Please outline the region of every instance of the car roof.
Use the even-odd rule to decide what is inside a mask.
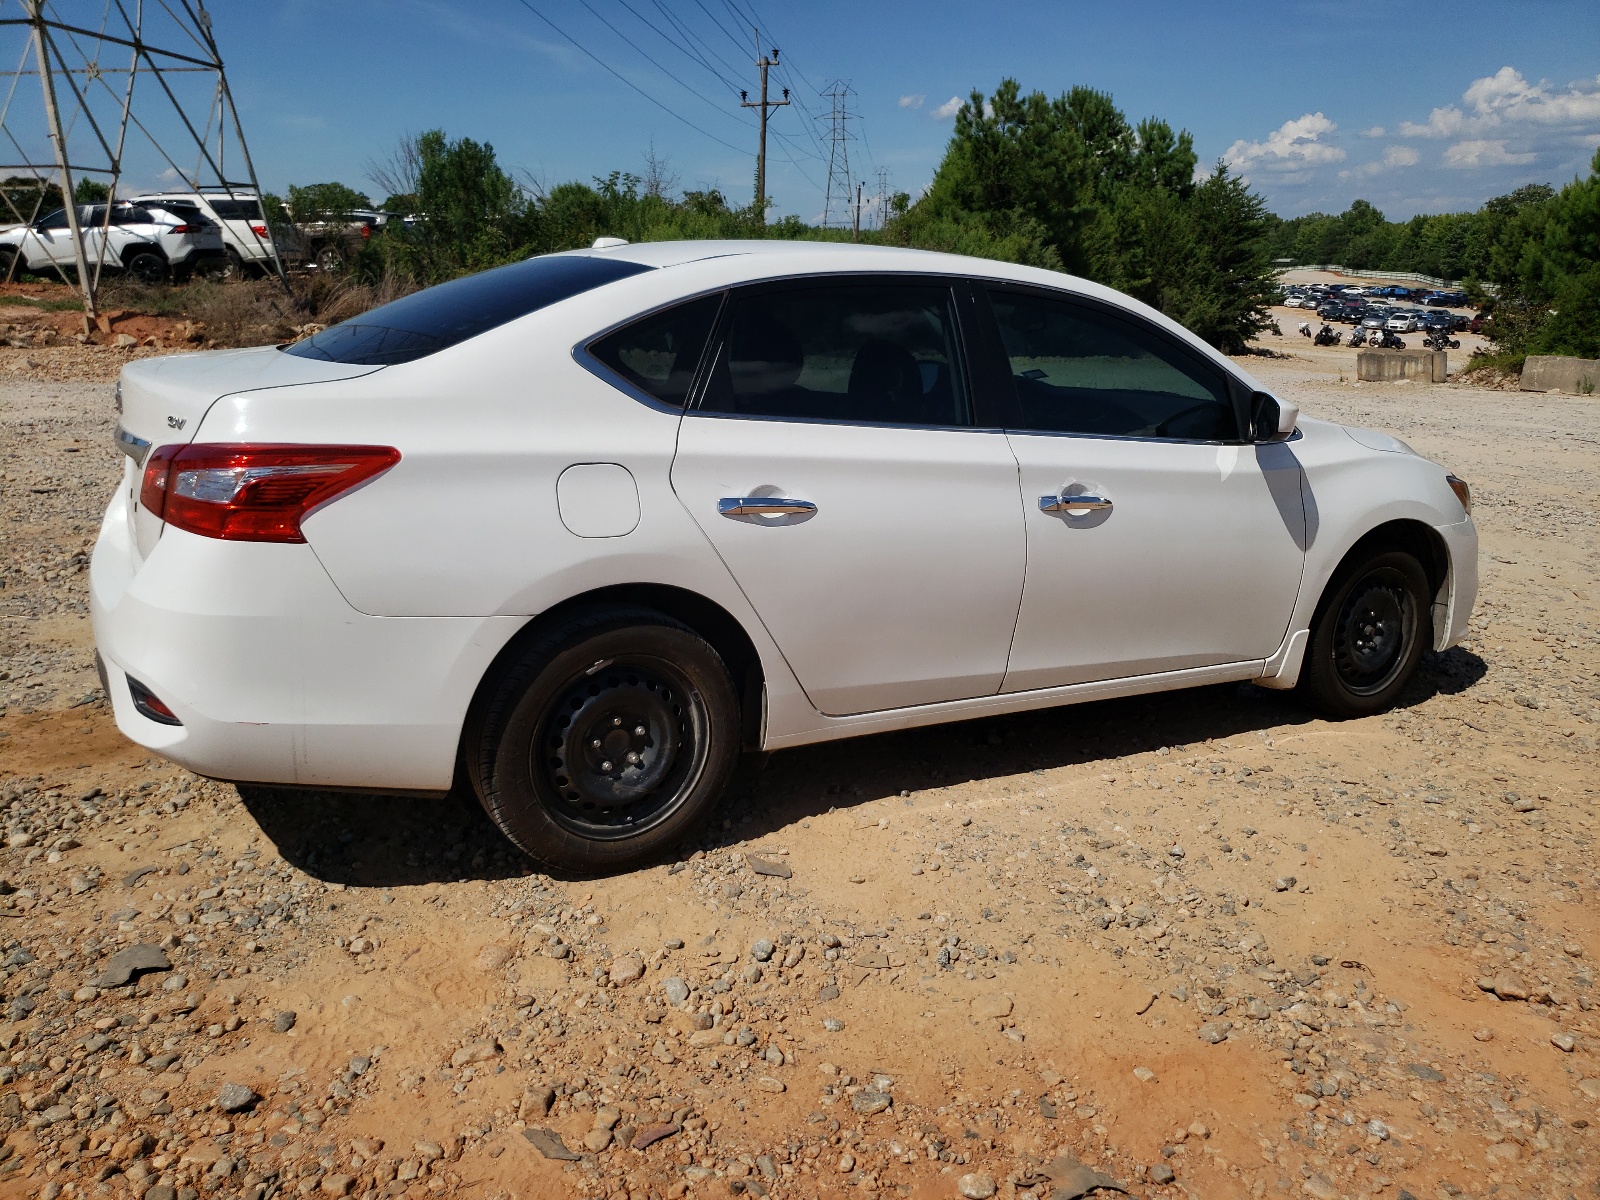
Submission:
[[[662,241],[569,251],[565,254],[618,259],[663,269],[704,263],[720,287],[813,274],[864,273],[949,275],[1034,285],[1098,300],[1121,309],[1138,313],[1179,336],[1184,341],[1258,390],[1262,385],[1239,364],[1222,355],[1168,316],[1128,295],[1092,281],[1060,272],[995,260],[934,251],[843,242],[774,239]],[[708,275],[698,271],[703,285],[712,283]]]

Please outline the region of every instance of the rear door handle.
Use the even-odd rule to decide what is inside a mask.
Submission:
[[[1093,511],[1112,509],[1113,504],[1110,499],[1093,495],[1082,494],[1080,495],[1048,495],[1040,497],[1039,504],[1041,511],[1048,513],[1069,512],[1074,510]]]
[[[807,514],[817,512],[817,506],[809,501],[779,497],[750,496],[746,497],[725,497],[718,500],[718,511],[720,515],[730,518],[749,516]]]

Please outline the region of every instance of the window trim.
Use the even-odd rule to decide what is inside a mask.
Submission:
[[[683,415],[694,407],[704,383],[727,309],[729,288],[725,285],[677,297],[666,303],[632,314],[586,337],[572,347],[571,357],[581,367],[644,406],[662,413]],[[720,302],[683,406],[669,404],[652,395],[614,371],[596,356],[591,347],[612,334],[658,314],[713,296],[720,296]]]
[[[1084,294],[1025,283],[984,279],[977,288],[980,309],[985,317],[990,384],[1003,411],[1005,432],[1022,435],[1161,444],[1232,446],[1256,444],[1248,435],[1248,391],[1234,373],[1196,353],[1194,348],[1164,329],[1113,303]],[[1031,429],[1023,426],[999,322],[991,303],[993,293],[1017,294],[1082,307],[1101,315],[1136,324],[1141,331],[1159,340],[1190,362],[1216,372],[1223,381],[1232,408],[1237,436],[1232,439],[1203,439]]]
[[[773,278],[730,286],[710,342],[710,354],[704,359],[684,415],[705,418],[880,429],[1001,432],[1000,426],[978,425],[979,395],[970,347],[974,331],[968,327],[975,321],[967,293],[972,282],[969,277],[939,273],[892,272],[838,272]],[[702,407],[711,375],[722,356],[735,299],[741,297],[813,287],[844,286],[943,286],[951,295],[952,343],[966,397],[966,422],[958,424],[921,424],[861,421],[852,419],[715,412]]]

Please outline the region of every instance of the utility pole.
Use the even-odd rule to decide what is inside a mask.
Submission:
[[[755,188],[755,205],[758,222],[764,225],[766,200],[765,177],[768,114],[770,109],[791,104],[788,88],[783,89],[783,99],[778,101],[768,101],[768,70],[779,63],[779,50],[773,47],[769,56],[761,56],[756,61],[760,74],[760,102],[749,102],[747,91],[741,91],[741,107],[759,109],[759,146],[757,162]]]
[[[859,241],[863,183],[857,182],[852,235],[852,241]]]

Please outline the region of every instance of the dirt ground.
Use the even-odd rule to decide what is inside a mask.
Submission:
[[[1599,403],[1441,384],[1354,384],[1354,352],[1267,338],[1287,358],[1250,357],[1247,366],[1310,414],[1390,430],[1472,482],[1483,541],[1483,595],[1466,645],[1428,658],[1400,708],[1374,719],[1333,725],[1277,693],[1235,685],[972,722],[784,752],[748,772],[707,837],[671,862],[610,879],[551,879],[513,857],[470,800],[417,801],[237,789],[192,777],[120,739],[93,674],[84,574],[101,508],[117,471],[108,384],[1,381],[0,878],[0,1198],[386,1197],[969,1196],[1068,1200],[1102,1178],[1140,1196],[1536,1198],[1600,1195],[1600,1040],[1594,960],[1600,953],[1600,884],[1593,844],[1600,722]]]

